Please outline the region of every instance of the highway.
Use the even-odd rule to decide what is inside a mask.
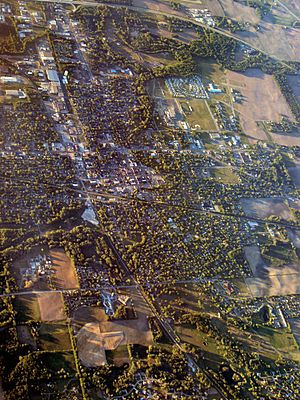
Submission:
[[[83,0],[36,0],[37,2],[48,3],[55,3],[59,4],[89,6],[89,7],[108,6],[114,8],[122,8],[126,7],[130,10],[142,13],[148,13],[168,17],[173,17],[186,22],[191,23],[195,25],[220,34],[227,37],[235,40],[242,44],[251,48],[267,56],[272,58],[291,70],[294,71],[297,69],[287,63],[283,60],[274,55],[270,54],[262,49],[254,46],[250,43],[243,39],[221,28],[217,28],[209,26],[205,24],[194,20],[188,17],[180,16],[157,10],[154,10],[147,8],[135,6],[126,6],[118,4],[105,3],[93,1]]]

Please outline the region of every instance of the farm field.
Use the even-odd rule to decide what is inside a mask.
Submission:
[[[47,293],[39,293],[37,297],[40,311],[41,319],[43,321],[58,321],[66,319],[62,295],[61,293],[51,292]]]
[[[251,45],[260,49],[282,60],[293,61],[300,61],[300,53],[299,46],[300,40],[297,29],[290,28],[286,31],[283,26],[267,22],[261,22],[262,29],[257,32],[255,28],[250,29],[249,32],[240,32],[235,35],[246,41]]]
[[[228,70],[227,75],[230,86],[240,91],[245,100],[240,104],[235,104],[234,107],[240,118],[242,128],[252,144],[260,140],[268,140],[268,137],[262,128],[257,125],[257,121],[273,121],[280,122],[282,116],[286,116],[293,120],[293,115],[287,103],[276,84],[272,76],[265,74],[259,70],[255,69],[251,69],[244,73],[239,73]],[[300,143],[300,137],[290,137],[287,133],[284,137],[287,144],[293,144],[291,142]],[[272,134],[272,140],[277,141],[276,134]]]
[[[288,76],[287,77],[288,81],[290,84],[298,101],[300,101],[300,75],[290,75]]]
[[[96,367],[107,364],[106,358],[104,342],[100,331],[99,324],[91,322],[84,325],[80,330],[76,336],[77,345],[78,351],[78,355],[80,359],[84,366],[89,367]]]
[[[54,271],[54,275],[51,279],[52,282],[57,289],[74,289],[79,287],[78,279],[75,270],[75,266],[71,260],[62,249],[54,249],[49,252],[52,262],[52,267]]]
[[[261,278],[257,277],[251,278],[245,278],[246,283],[253,297],[257,297],[276,296],[296,295],[300,294],[300,278],[299,265],[298,267],[298,272],[292,275],[289,273],[281,275],[270,275],[266,278],[267,277]]]
[[[42,350],[49,351],[71,351],[71,344],[67,325],[63,323],[42,323],[39,329],[39,340],[40,346]]]
[[[32,320],[37,321],[41,320],[41,315],[37,295],[33,294],[25,294],[27,295],[22,295],[16,296],[13,302],[15,311],[17,312],[16,318],[17,322],[25,322],[29,320]]]
[[[95,366],[105,365],[107,362],[105,352],[106,350],[115,351],[121,346],[132,344],[139,344],[145,346],[150,346],[153,342],[152,333],[149,326],[147,317],[150,312],[142,297],[137,290],[131,290],[131,292],[125,292],[121,294],[129,295],[132,298],[137,318],[128,320],[122,319],[109,321],[103,309],[98,307],[84,306],[79,308],[73,313],[72,322],[76,335],[77,344],[80,358],[84,365]]]
[[[294,336],[292,331],[288,328],[284,329],[274,329],[266,326],[262,326],[255,330],[259,336],[261,336],[264,340],[264,342],[269,343],[278,351],[284,356],[295,360],[296,361],[300,361],[300,356],[299,347]]]
[[[300,262],[294,249],[288,243],[278,242],[278,244],[269,247],[269,249],[262,254],[259,246],[255,245],[251,246],[246,246],[244,249],[245,255],[254,277],[245,278],[245,282],[252,296],[257,297],[296,294],[300,294]]]
[[[265,263],[262,257],[260,252],[260,248],[256,245],[251,245],[253,246],[246,246],[244,249],[246,260],[247,260],[252,272],[254,276],[258,276],[262,274],[264,271],[266,267]]]
[[[267,198],[253,199],[249,198],[249,199],[243,198],[245,199],[241,199],[240,203],[246,215],[253,218],[264,219],[273,216],[278,217],[286,221],[294,221],[295,219],[292,211],[287,203],[283,199],[279,198]]]
[[[252,24],[257,24],[260,22],[260,18],[257,13],[256,13],[254,8],[252,8],[233,0],[217,0],[219,1],[215,1],[220,4],[220,5],[224,11],[225,16],[229,17],[236,20],[240,22],[249,22]]]

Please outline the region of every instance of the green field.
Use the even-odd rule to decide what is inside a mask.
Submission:
[[[127,345],[119,345],[115,350],[107,351],[106,350],[106,355],[108,363],[120,367],[126,363],[129,363],[130,359],[129,358],[128,348]]]
[[[67,325],[61,323],[53,324],[47,323],[43,323],[45,324],[41,324],[39,331],[39,340],[40,346],[43,350],[48,351],[67,351],[71,350],[71,344],[68,330]]]
[[[62,369],[69,373],[74,373],[75,371],[75,364],[73,354],[72,352],[46,352],[41,354],[42,359],[48,369],[50,369],[53,373],[57,373],[58,372]]]
[[[211,168],[209,169],[211,176],[213,178],[221,183],[226,184],[237,184],[240,182],[240,178],[238,176],[234,171],[232,168]]]
[[[204,100],[200,99],[192,99],[192,100],[180,102],[181,107],[185,112],[185,117],[191,128],[201,130],[207,131],[216,130],[216,127],[212,118],[209,111],[207,104]],[[188,108],[191,107],[192,111]]]
[[[269,327],[264,326],[259,328],[255,330],[257,334],[263,337],[265,341],[270,343],[273,347],[285,356],[300,361],[300,356],[299,347],[295,338],[293,334],[289,328],[283,329],[277,329]]]

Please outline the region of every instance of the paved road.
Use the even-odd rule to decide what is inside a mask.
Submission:
[[[221,28],[217,28],[209,26],[203,23],[193,20],[188,17],[179,16],[171,14],[158,10],[154,10],[147,8],[135,6],[126,6],[128,9],[139,12],[149,13],[162,16],[169,17],[171,16],[186,22],[192,23],[195,25],[220,34],[227,37],[235,40],[242,44],[247,46],[264,54],[276,60],[289,69],[294,71],[296,69],[288,64],[283,60],[265,51],[260,48],[254,46],[250,43],[231,33]],[[80,5],[93,7],[104,6],[108,6],[114,8],[124,8],[124,5],[105,3],[92,1],[82,0],[37,0],[35,1],[46,3],[56,3],[72,5]]]
[[[101,191],[92,191],[86,188],[84,179],[80,177],[80,179],[84,190],[74,189],[68,187],[67,190],[81,194],[88,200],[90,201],[93,206],[95,214],[97,217],[96,209],[93,204],[105,203],[104,199],[100,199],[97,197],[102,197],[106,199],[114,199],[126,202],[134,200],[134,201],[150,205],[154,204],[161,207],[170,207],[188,211],[197,212],[201,214],[207,214],[232,218],[241,219],[241,220],[257,222],[259,224],[267,224],[274,226],[280,226],[292,229],[300,230],[300,225],[290,223],[283,221],[273,221],[249,216],[241,214],[225,212],[220,212],[212,210],[206,210],[191,206],[187,206],[180,204],[171,203],[161,200],[151,200],[151,201],[131,196],[132,197],[113,194]],[[6,180],[0,178],[0,182],[10,184],[14,181],[21,183],[27,182],[32,184],[32,181],[28,180],[17,180],[13,178]],[[51,184],[47,183],[46,186],[61,189],[66,188],[65,184]],[[39,181],[40,186],[44,184]]]

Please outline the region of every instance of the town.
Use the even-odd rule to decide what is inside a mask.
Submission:
[[[135,0],[94,2],[6,0],[0,4],[0,150],[1,164],[0,372],[0,399],[83,399],[252,399],[299,398],[300,328],[300,242],[299,59],[286,60],[254,44],[241,33],[265,25],[265,14],[252,13],[254,7],[236,2],[239,10],[247,9],[250,21],[241,20],[229,5],[226,17],[217,0],[203,3],[146,1],[144,8]],[[277,21],[282,12],[292,18],[290,32],[296,31],[293,13],[275,2],[272,20]]]

